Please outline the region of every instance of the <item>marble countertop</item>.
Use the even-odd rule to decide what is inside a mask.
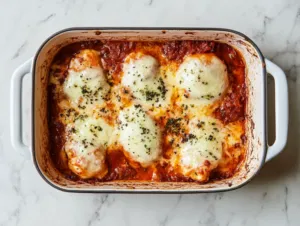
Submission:
[[[0,1],[0,22],[2,30],[0,37],[0,60],[1,64],[0,85],[0,101],[1,105],[0,118],[0,226],[21,225],[79,225],[137,225],[149,226],[158,225],[162,226],[173,225],[245,226],[262,225],[300,225],[299,213],[300,209],[300,153],[300,132],[299,128],[300,98],[300,2],[296,0],[260,0],[244,1],[236,0],[230,1],[162,0],[100,0],[96,1],[78,0],[25,0]],[[264,54],[285,70],[288,79],[289,91],[290,122],[288,144],[283,153],[265,165],[259,174],[246,186],[234,191],[223,193],[172,195],[137,194],[84,194],[66,193],[56,190],[43,181],[37,172],[27,152],[13,149],[10,141],[9,110],[9,91],[11,75],[16,67],[33,55],[44,39],[58,30],[74,26],[160,26],[193,27],[219,27],[235,29],[246,34],[256,42]],[[30,96],[30,76],[26,76],[24,83],[24,140],[28,141],[30,134],[29,128],[30,122],[29,110],[30,102],[27,101]],[[271,131],[275,130],[271,122]],[[273,118],[271,111],[268,118]],[[272,88],[272,80],[268,85]],[[272,94],[267,98],[272,99]]]

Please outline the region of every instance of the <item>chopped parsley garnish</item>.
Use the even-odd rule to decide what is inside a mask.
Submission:
[[[165,86],[164,82],[162,78],[159,78],[160,86],[159,84],[158,89],[161,93],[161,96],[164,100],[165,98],[165,96],[167,92],[167,90]]]
[[[148,89],[145,93],[146,99],[146,101],[150,101],[154,99],[155,97],[159,97],[160,95],[160,94],[154,91],[149,91]]]
[[[185,134],[185,135],[182,140],[183,143],[188,142],[190,140],[197,139],[196,135],[192,134]]]
[[[198,129],[199,128],[200,128],[204,127],[202,126],[206,124],[205,123],[204,121],[199,121],[197,124]]]
[[[210,135],[209,135],[207,139],[210,141],[216,140],[216,138],[214,136]]]
[[[151,133],[150,132],[150,129],[144,127],[140,127],[140,128],[142,131],[141,135],[142,133],[142,135],[147,134]]]
[[[206,94],[208,95],[204,95],[200,97],[208,100],[210,100],[214,98],[214,96],[210,94]]]
[[[181,129],[181,122],[182,118],[172,118],[168,119],[168,120],[166,124],[166,131],[170,133],[174,133],[176,134],[180,133]]]

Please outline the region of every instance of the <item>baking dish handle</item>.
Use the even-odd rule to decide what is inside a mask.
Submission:
[[[267,72],[273,76],[275,83],[275,126],[276,138],[274,144],[268,147],[267,155],[266,157],[266,161],[270,160],[279,154],[284,148],[287,142],[288,128],[288,88],[286,76],[282,69],[272,62],[266,59],[266,66]]]
[[[33,59],[31,58],[25,62],[21,65],[15,70],[11,79],[11,83],[10,98],[11,98],[10,105],[11,103],[10,109],[11,113],[10,114],[11,138],[12,146],[16,149],[18,150],[23,149],[29,149],[29,147],[24,144],[22,140],[22,102],[21,104],[22,96],[22,80],[25,75],[29,73],[30,73]]]

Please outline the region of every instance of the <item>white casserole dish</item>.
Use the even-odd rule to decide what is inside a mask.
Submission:
[[[246,36],[238,32],[226,29],[158,28],[71,28],[57,33],[48,38],[38,50],[34,58],[27,61],[15,70],[11,82],[11,136],[13,147],[17,149],[31,149],[35,166],[40,174],[48,183],[56,188],[64,191],[83,192],[170,192],[176,193],[207,192],[212,192],[230,190],[240,187],[250,181],[264,164],[282,151],[287,141],[288,121],[288,99],[287,82],[284,72],[277,66],[264,58],[257,46]],[[226,43],[232,46],[240,52],[244,58],[247,70],[246,77],[246,82],[248,89],[248,99],[246,117],[247,149],[246,158],[240,169],[233,177],[217,181],[212,181],[205,184],[180,182],[151,182],[129,181],[96,182],[92,184],[67,180],[53,165],[49,155],[48,140],[47,96],[48,70],[54,56],[63,46],[75,42],[95,39],[125,40],[208,40]],[[31,73],[33,85],[32,96],[32,147],[28,147],[23,144],[21,137],[21,93],[22,79],[26,73]],[[272,146],[268,146],[267,137],[266,80],[268,71],[275,79],[276,139]]]

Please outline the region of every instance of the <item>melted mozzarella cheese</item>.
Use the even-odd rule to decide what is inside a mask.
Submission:
[[[127,108],[126,108],[120,112],[119,117],[119,141],[124,148],[126,153],[128,153],[129,157],[133,160],[140,163],[144,167],[148,166],[156,160],[157,160],[161,152],[161,148],[160,144],[161,140],[161,133],[159,129],[156,125],[154,121],[142,110],[141,106],[137,105],[133,105]]]
[[[167,89],[166,88],[163,79],[158,76],[159,66],[157,60],[151,56],[140,53],[135,53],[129,55],[125,60],[123,67],[123,72],[122,85],[129,88],[134,96],[138,103],[146,107],[151,107],[164,105],[166,98]]]
[[[145,55],[141,53],[134,53],[127,56],[124,63],[123,68],[124,75],[122,83],[125,85],[129,86],[133,85],[135,81],[141,80],[143,81],[147,79],[152,78],[157,74],[159,65],[156,59],[149,55]]]
[[[122,146],[126,157],[132,162],[143,167],[148,167],[157,162],[170,164],[176,172],[197,181],[203,182],[208,180],[211,170],[222,164],[222,154],[226,156],[226,149],[240,142],[242,127],[235,125],[224,127],[218,120],[202,115],[211,115],[210,104],[222,96],[228,87],[227,69],[223,62],[213,54],[199,54],[188,56],[178,68],[177,62],[173,62],[167,65],[160,66],[157,60],[153,57],[139,52],[129,54],[124,62],[121,83],[110,88],[107,82],[102,68],[99,62],[99,55],[97,51],[91,50],[82,50],[72,59],[69,66],[67,78],[60,89],[68,96],[69,100],[63,98],[59,105],[63,112],[67,133],[65,148],[68,158],[69,169],[82,178],[103,178],[108,171],[106,163],[106,152]],[[169,117],[175,117],[173,124],[169,132],[165,129],[166,136],[161,137],[162,133],[153,119],[162,121],[172,122]],[[109,115],[111,121],[117,123],[117,128],[112,128],[102,119]],[[161,157],[162,150],[162,139],[172,147],[163,153],[166,158]],[[55,77],[50,82],[60,87],[60,81]],[[174,106],[167,105],[171,100],[176,102]],[[233,136],[238,127],[241,132]],[[101,104],[101,112],[96,110]],[[89,114],[89,109],[93,109],[93,114]],[[90,115],[103,117],[101,118],[94,118]],[[225,138],[226,144],[221,145]],[[177,100],[183,101],[177,104]],[[108,108],[108,102],[112,110]],[[78,114],[84,116],[78,118]],[[177,124],[176,119],[180,119]]]
[[[188,56],[180,66],[175,76],[175,80],[176,86],[183,90],[188,94],[188,98],[196,102],[208,104],[211,103],[220,97],[224,92],[228,86],[227,69],[223,62],[219,58],[214,55],[210,54],[198,54],[196,55]]]
[[[96,176],[96,177],[101,178],[107,173],[107,167],[105,161],[106,150],[109,143],[113,128],[108,125],[104,120],[100,118],[96,119],[89,117],[81,117],[74,122],[68,125],[67,130],[70,135],[68,136],[68,140],[66,143],[65,149],[69,159],[69,166],[71,170],[82,178],[88,178]]]
[[[100,66],[98,58],[98,52],[91,50],[84,50],[75,56],[75,58],[71,60],[70,67],[68,71],[68,75],[64,83],[64,91],[74,105],[84,110],[87,107],[91,107],[104,102],[104,99],[108,92],[110,87],[109,87],[102,69]]]
[[[190,120],[188,125],[189,133],[186,138],[187,140],[180,145],[179,150],[179,163],[183,174],[195,180],[200,181],[205,181],[208,179],[209,171],[217,167],[218,163],[222,156],[222,146],[223,134],[222,127],[218,121],[210,117],[201,117],[200,119],[194,118]]]

